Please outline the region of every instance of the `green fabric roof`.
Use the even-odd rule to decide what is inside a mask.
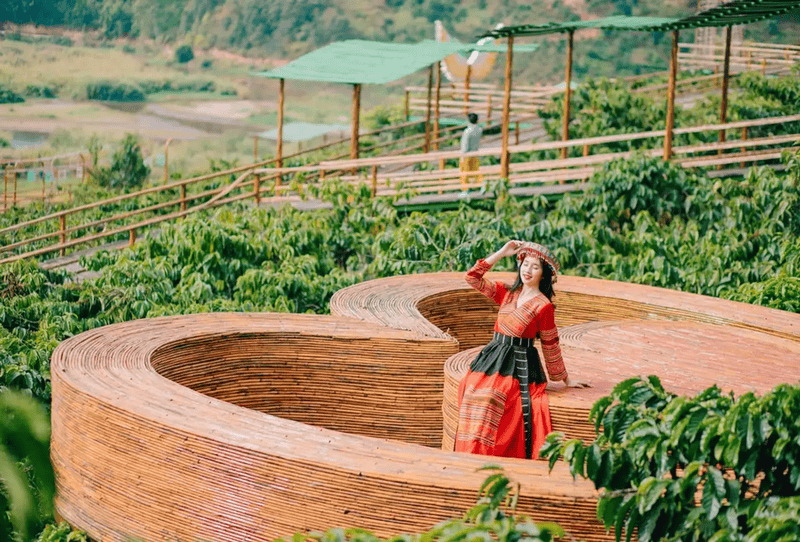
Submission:
[[[428,40],[415,44],[401,44],[359,40],[349,40],[333,43],[303,56],[282,67],[265,72],[259,72],[253,75],[282,79],[318,81],[339,83],[384,84],[401,78],[407,75],[428,67],[453,53],[477,51],[484,52],[506,52],[506,45],[488,45],[464,44],[453,42],[437,42]],[[535,51],[539,44],[529,44],[521,47],[515,47],[515,52]]]
[[[528,36],[572,31],[584,28],[596,28],[618,30],[645,31],[664,31],[744,24],[748,24],[781,15],[800,7],[800,0],[735,0],[693,15],[681,18],[632,17],[618,16],[586,21],[557,22],[511,26],[491,30],[481,37]]]

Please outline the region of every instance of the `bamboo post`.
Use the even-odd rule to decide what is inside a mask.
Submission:
[[[426,114],[425,135],[424,153],[430,152],[431,134],[431,117],[433,74],[433,64],[430,65],[427,90]]]
[[[404,107],[404,122],[408,122],[410,117],[410,92],[409,90],[405,90]]]
[[[722,91],[721,95],[720,118],[720,124],[725,124],[727,116],[727,105],[728,95],[729,75],[730,59],[732,32],[732,27],[730,24],[726,29],[725,47],[723,68]],[[718,141],[722,144],[726,139],[726,133],[725,129],[720,129]],[[723,150],[719,148],[718,155],[723,154]]]
[[[674,126],[674,112],[675,90],[677,70],[677,63],[678,41],[679,31],[674,29],[672,42],[668,91],[667,115],[664,148],[664,160],[669,160],[672,155],[672,146]]]
[[[180,189],[181,199],[180,203],[181,211],[185,211],[187,207],[186,194],[186,186],[185,184],[181,184]]]
[[[83,185],[86,181],[87,173],[85,156],[82,153],[78,156],[80,156],[82,167],[81,182]]]
[[[487,122],[491,120],[492,110],[492,96],[491,94],[487,94],[487,103],[486,118]]]
[[[377,165],[373,165],[372,167],[371,184],[371,193],[372,197],[375,197],[377,193],[377,169],[378,169]]]
[[[469,112],[469,105],[470,95],[469,91],[470,89],[470,83],[472,67],[471,64],[468,64],[464,84],[464,115],[466,116]]]
[[[584,157],[589,156],[590,145],[586,144],[583,146],[583,155]]]
[[[129,231],[129,247],[133,247],[136,241],[136,230],[137,229],[133,228]]]
[[[434,150],[439,150],[440,113],[441,78],[441,60],[437,64],[436,92],[435,97],[435,107],[434,126],[433,130]]]
[[[762,75],[765,76],[766,76],[766,72],[767,62],[766,58],[762,58]]]
[[[569,123],[570,111],[571,89],[571,82],[573,47],[574,30],[568,31],[568,46],[565,73],[565,91],[563,117],[563,133],[562,140],[565,142],[569,141]],[[561,159],[567,159],[568,148],[566,146],[561,149]]]
[[[168,153],[169,145],[172,139],[167,139],[165,143],[164,150],[164,184],[168,184]]]
[[[66,215],[62,213],[59,217],[60,239],[61,246],[66,243]],[[61,257],[65,256],[65,248],[62,246],[59,251]]]
[[[519,121],[515,121],[515,145],[519,145],[520,133],[520,126]]]
[[[514,36],[509,34],[508,38],[504,85],[504,98],[503,111],[502,134],[501,174],[503,178],[509,178],[509,154],[508,150],[509,138],[509,125],[512,78],[513,46]]]
[[[747,126],[746,126],[742,128],[742,134],[741,139],[745,142],[748,138],[748,130]],[[747,164],[743,161],[739,163],[741,168],[745,167],[746,165]],[[740,152],[746,152],[746,148],[742,147]]]
[[[277,120],[276,162],[278,168],[283,168],[283,131],[284,113],[285,91],[285,79],[281,78],[279,81],[279,88]],[[277,186],[280,186],[281,182],[281,175],[279,175],[277,179]]]
[[[253,152],[254,162],[258,162],[258,135],[254,135],[253,138]]]
[[[260,191],[260,184],[261,180],[260,175],[256,173],[254,177],[254,198],[257,206],[261,203]]]
[[[352,124],[350,158],[353,159],[358,159],[359,155],[359,131],[360,109],[360,104],[361,84],[353,84],[352,109]]]

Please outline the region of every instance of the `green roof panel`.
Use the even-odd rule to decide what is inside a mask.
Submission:
[[[583,28],[597,28],[613,30],[648,31],[666,31],[753,23],[787,13],[800,7],[800,0],[732,0],[732,1],[696,14],[682,18],[634,17],[617,16],[585,21],[554,22],[524,25],[509,26],[487,32],[482,37],[532,36],[544,34],[569,32]]]
[[[428,40],[414,44],[401,44],[359,40],[348,40],[333,43],[303,56],[282,67],[265,72],[259,72],[254,75],[272,78],[358,84],[384,84],[401,78],[407,75],[426,68],[451,54],[474,51],[487,52],[506,52],[506,45],[489,45],[465,44],[454,42],[439,42]],[[539,44],[529,44],[522,47],[515,47],[515,52],[535,51]]]

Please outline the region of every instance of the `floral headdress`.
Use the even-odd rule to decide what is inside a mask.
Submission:
[[[560,265],[550,250],[542,245],[537,243],[529,242],[524,242],[516,255],[519,263],[523,261],[526,256],[531,255],[535,256],[547,264],[551,268],[552,274],[552,282],[557,283],[557,275],[560,270]]]

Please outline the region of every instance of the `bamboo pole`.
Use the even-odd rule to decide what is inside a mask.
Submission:
[[[373,164],[372,168],[371,185],[371,193],[372,197],[375,197],[377,193],[377,178],[378,174],[377,172],[378,166]]]
[[[426,114],[425,133],[425,141],[424,152],[426,153],[430,152],[431,134],[431,110],[433,78],[433,63],[430,67],[429,72],[427,92]]]
[[[726,26],[726,36],[723,69],[722,90],[721,95],[720,118],[720,123],[722,124],[726,123],[729,79],[730,60],[732,33],[732,26]],[[726,138],[726,133],[723,128],[719,133],[719,142],[725,142]],[[719,154],[722,154],[722,149],[720,149]]]
[[[164,183],[167,184],[169,179],[168,174],[168,153],[169,145],[172,139],[167,139],[165,143],[164,152]]]
[[[410,91],[406,89],[405,93],[404,104],[404,121],[407,122],[409,121],[410,113]]]
[[[572,57],[573,59],[573,46],[574,30],[568,31],[568,47],[565,72],[565,93],[564,100],[563,123],[563,132],[562,141],[569,141],[569,123],[570,111],[571,89]],[[566,160],[568,151],[567,147],[561,148],[561,158]]]
[[[434,150],[439,150],[439,141],[440,119],[440,112],[441,80],[441,60],[437,64],[436,92],[435,97],[435,113],[433,135],[434,145]]]
[[[491,120],[492,110],[492,95],[488,93],[486,97],[487,99],[486,121],[488,122]]]
[[[515,121],[515,145],[519,145],[520,133],[520,125],[519,121]]]
[[[668,94],[667,113],[664,148],[664,160],[669,160],[672,155],[672,146],[674,127],[674,111],[675,91],[677,71],[677,64],[678,42],[679,30],[674,30],[673,35],[671,53]]]
[[[505,68],[504,93],[503,118],[502,127],[502,143],[501,166],[501,177],[505,178],[509,178],[509,153],[508,149],[509,143],[509,125],[512,78],[513,46],[514,36],[509,34],[508,38],[506,63]]]
[[[283,168],[283,133],[284,113],[285,91],[285,79],[280,78],[279,81],[279,89],[277,121],[276,164],[278,168]],[[276,182],[279,187],[281,183],[281,177],[279,176]]]
[[[254,197],[256,205],[259,205],[261,201],[260,190],[260,186],[261,178],[259,174],[255,174],[254,179]]]
[[[59,215],[60,238],[60,242],[62,245],[66,243],[66,215],[64,214]],[[62,246],[59,251],[61,257],[65,256],[65,248]]]
[[[136,241],[136,230],[137,229],[133,228],[129,231],[129,247],[133,247]]]
[[[361,84],[353,84],[352,109],[352,126],[350,155],[351,159],[357,159],[359,156],[359,136],[360,104]]]
[[[464,113],[465,117],[469,112],[470,88],[470,83],[472,67],[471,64],[468,64],[464,84]]]

